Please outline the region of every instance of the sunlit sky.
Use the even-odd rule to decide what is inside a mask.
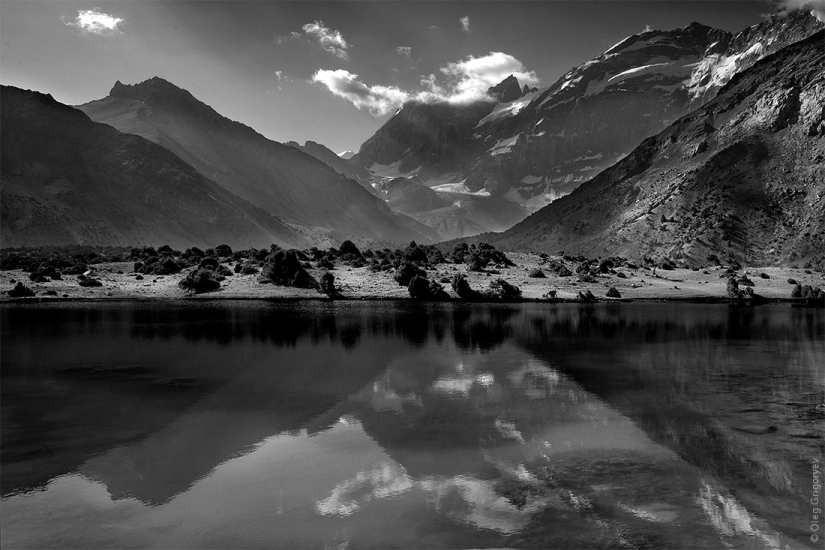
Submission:
[[[598,55],[623,38],[648,28],[669,29],[686,26],[693,21],[735,32],[758,22],[776,7],[769,1],[542,1],[520,2],[489,1],[325,2],[215,1],[206,2],[1,0],[0,5],[0,83],[51,93],[60,102],[74,105],[105,97],[116,80],[130,85],[157,75],[187,90],[225,116],[245,123],[275,141],[319,141],[337,152],[358,148],[406,99],[424,96],[459,102],[473,98],[482,90],[512,73],[531,85],[548,86],[573,67]]]

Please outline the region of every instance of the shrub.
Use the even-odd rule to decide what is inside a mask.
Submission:
[[[23,297],[30,297],[35,296],[35,292],[31,289],[20,282],[16,282],[18,283],[13,288],[6,292],[7,295],[14,298]]]
[[[196,293],[201,293],[216,290],[221,287],[220,282],[223,278],[211,270],[203,268],[198,268],[189,272],[186,277],[179,282],[179,286],[189,291]]]
[[[172,258],[168,256],[164,256],[158,260],[143,266],[140,271],[145,274],[160,275],[168,275],[178,273],[182,270],[182,267]]]
[[[788,283],[793,285],[797,285],[798,283],[795,279],[791,278],[788,278],[787,281]]]
[[[220,265],[218,260],[213,257],[206,257],[199,262],[198,269],[205,269],[214,270]]]
[[[332,261],[325,257],[316,262],[316,267],[320,269],[325,269],[327,270],[334,269],[334,265]]]
[[[266,279],[275,284],[286,286],[291,286],[301,288],[317,288],[318,284],[307,272],[301,265],[301,262],[295,250],[289,250],[287,251],[279,250],[268,255],[262,270],[262,276]]]
[[[621,298],[621,295],[618,290],[614,287],[610,287],[607,292],[605,296],[612,298]]]
[[[408,286],[413,277],[418,276],[426,277],[426,272],[409,262],[402,262],[396,270],[396,272],[393,277],[398,284],[404,286]]]
[[[745,275],[742,275],[737,281],[740,285],[749,286],[754,286],[754,282]]]
[[[229,269],[226,265],[220,264],[220,266],[219,264],[215,270],[214,270],[216,274],[225,277],[231,276],[233,275],[233,271]]]
[[[232,256],[232,249],[229,245],[221,244],[215,248],[215,253],[220,257],[227,257]]]
[[[489,290],[485,294],[486,296],[498,299],[507,300],[515,300],[521,298],[521,290],[516,286],[500,278],[498,278],[491,281],[489,285]]]
[[[338,294],[339,292],[335,285],[334,279],[334,275],[328,271],[325,271],[321,276],[319,280],[319,291],[329,296],[333,296]]]
[[[453,276],[451,284],[453,291],[460,297],[467,300],[472,300],[477,299],[481,296],[478,292],[471,288],[465,274],[458,273]]]
[[[617,278],[626,279],[627,277],[627,275],[623,272],[617,272],[616,274]]]
[[[588,273],[581,273],[579,276],[579,280],[580,282],[589,283],[595,283],[596,281],[595,277],[594,277]]]
[[[243,275],[249,275],[258,273],[258,269],[256,265],[252,261],[246,260],[241,266],[239,272]]]
[[[449,299],[449,295],[444,290],[440,284],[434,281],[431,281],[424,277],[419,275],[414,275],[410,281],[408,288],[409,293],[412,299],[419,300],[444,300]]]
[[[727,293],[728,297],[732,299],[738,299],[741,295],[739,290],[739,286],[737,280],[733,277],[729,277],[727,281]]]
[[[589,289],[584,291],[579,291],[577,295],[577,299],[584,302],[591,303],[596,302],[596,298]]]
[[[464,261],[467,265],[467,271],[483,272],[485,267],[488,265],[488,260],[480,254],[472,253],[464,255]]]
[[[343,257],[348,254],[351,254],[358,258],[362,257],[361,252],[353,242],[349,240],[345,240],[341,245],[340,249],[340,253]]]
[[[767,274],[763,272],[758,276],[763,279],[770,279],[770,276]]]
[[[90,277],[78,277],[78,284],[83,287],[99,287],[103,286],[101,281]]]
[[[528,277],[533,278],[546,278],[546,276],[542,270],[538,268],[534,268],[529,271],[528,276]]]
[[[572,275],[572,271],[568,268],[562,263],[558,261],[552,260],[546,264],[545,269],[549,270],[555,273],[559,277],[567,277]]]

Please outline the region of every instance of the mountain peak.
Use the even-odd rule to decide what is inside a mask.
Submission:
[[[162,78],[156,76],[149,79],[133,85],[127,85],[117,80],[109,94],[112,97],[135,99],[142,101],[156,100],[189,103],[195,102],[200,103],[191,93]]]
[[[693,21],[683,28],[686,30],[706,30],[711,29],[711,27],[695,21]]]
[[[504,103],[514,101],[522,96],[522,90],[517,78],[511,74],[500,83],[488,89],[488,95],[499,101]]]

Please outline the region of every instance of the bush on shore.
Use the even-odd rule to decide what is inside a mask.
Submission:
[[[35,292],[30,288],[24,285],[20,282],[16,282],[18,283],[11,289],[6,292],[7,295],[13,298],[26,297],[30,297],[35,296]]]
[[[220,283],[224,278],[217,274],[212,270],[204,268],[196,268],[189,272],[184,279],[179,282],[180,287],[191,292],[198,293],[202,293],[216,290],[221,287]]]

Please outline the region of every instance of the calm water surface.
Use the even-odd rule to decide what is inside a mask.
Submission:
[[[386,303],[223,303],[7,305],[0,307],[2,384],[2,535],[2,547],[131,548],[283,547],[288,548],[818,548],[811,540],[812,460],[822,463],[825,404],[825,312],[781,306],[742,308],[715,305],[649,304],[471,306]]]

